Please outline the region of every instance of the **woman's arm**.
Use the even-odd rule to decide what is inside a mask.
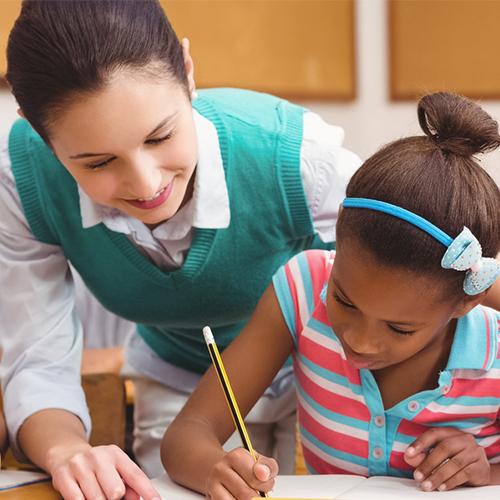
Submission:
[[[225,475],[224,466],[221,462],[226,456],[221,446],[235,430],[222,390],[214,370],[210,368],[202,379],[183,409],[169,427],[163,439],[161,451],[162,462],[173,480],[190,488],[207,494],[207,482],[212,481],[212,486],[219,481],[217,474]],[[246,327],[224,352],[222,358],[242,414],[246,415],[271,382],[289,355],[292,349],[292,339],[282,315],[273,287],[270,285],[260,300],[254,313]],[[231,457],[233,469],[241,468],[240,478],[252,475],[253,460],[245,451],[238,451],[236,455]],[[261,489],[257,480],[250,489]],[[270,467],[274,467],[264,459],[259,459]],[[214,467],[220,468],[214,476]]]
[[[4,291],[0,305],[0,342],[3,348],[2,367],[2,382],[5,416],[10,434],[10,443],[16,455],[26,457],[52,474],[55,486],[65,498],[77,499],[102,497],[105,490],[107,498],[120,498],[128,487],[148,500],[159,496],[148,479],[124,452],[113,446],[91,448],[85,438],[90,431],[90,420],[84,394],[80,382],[80,369],[82,345],[82,329],[74,309],[74,294],[67,261],[60,247],[37,242],[26,222],[9,168],[2,160],[4,156],[0,155],[0,272],[0,289]]]

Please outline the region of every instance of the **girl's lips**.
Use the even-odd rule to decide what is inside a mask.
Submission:
[[[156,197],[150,200],[125,200],[134,207],[146,210],[156,208],[163,204],[167,200],[170,195],[172,191],[174,181],[172,180],[166,187],[162,189]]]

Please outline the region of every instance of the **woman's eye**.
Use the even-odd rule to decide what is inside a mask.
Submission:
[[[350,308],[355,308],[355,306],[346,302],[343,300],[334,292],[333,295],[334,300],[343,306]]]
[[[166,135],[165,136],[153,139],[145,140],[146,144],[154,144],[152,145],[158,144],[170,139],[172,135],[172,133],[171,132]]]
[[[416,330],[409,330],[411,331],[406,330],[402,330],[390,325],[387,326],[393,331],[399,334],[404,335],[410,335],[416,332],[414,331]]]
[[[86,168],[93,170],[101,168],[109,164],[114,158],[110,158],[103,161],[96,163],[91,163],[86,165]]]

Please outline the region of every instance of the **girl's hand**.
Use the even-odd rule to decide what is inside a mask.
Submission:
[[[226,454],[222,460],[215,465],[209,475],[206,485],[206,497],[212,500],[249,500],[258,495],[258,491],[270,492],[274,485],[274,479],[278,472],[278,464],[274,459],[258,455],[258,459],[256,463],[249,452],[242,448],[237,448]]]
[[[119,500],[123,497],[127,500],[138,500],[142,497],[146,500],[160,500],[160,495],[153,487],[150,481],[141,469],[118,447],[114,445],[87,447],[71,455],[53,460],[50,469],[54,488],[59,491],[63,498],[70,500],[101,499]]]
[[[490,466],[483,447],[479,446],[472,435],[453,428],[444,428],[432,428],[425,432],[408,447],[404,456],[407,463],[415,467],[414,478],[420,483],[423,490],[430,491],[437,489],[441,491],[453,489],[461,485],[479,486],[490,484]]]

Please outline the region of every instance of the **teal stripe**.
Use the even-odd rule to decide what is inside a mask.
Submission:
[[[288,284],[285,270],[285,266],[282,266],[274,275],[272,279],[275,293],[283,315],[285,319],[285,321],[292,336],[295,347],[297,346],[297,333],[295,328],[296,322],[295,308],[292,296]]]
[[[397,477],[408,478],[413,479],[413,472],[410,470],[404,470],[396,469],[392,467],[388,466],[388,475],[392,477]]]
[[[322,378],[329,381],[340,385],[349,389],[353,392],[358,395],[363,395],[361,385],[353,384],[348,380],[348,378],[333,372],[320,366],[316,364],[312,361],[306,358],[304,354],[300,354],[299,357],[301,362],[317,375]]]
[[[308,317],[312,314],[314,306],[313,291],[312,281],[309,266],[307,261],[306,254],[303,252],[296,256],[296,260],[300,271],[303,284],[303,288],[305,297],[307,302],[308,312]]]
[[[368,431],[369,422],[367,422],[332,411],[324,407],[310,397],[304,390],[296,378],[296,389],[301,398],[318,413],[328,420],[356,428],[364,431]]]
[[[348,453],[340,451],[334,448],[328,446],[319,440],[309,432],[302,426],[300,426],[300,431],[302,435],[318,448],[328,455],[336,458],[341,459],[347,462],[352,463],[368,468],[367,459]]]
[[[308,325],[310,328],[330,339],[334,340],[336,342],[340,345],[340,343],[338,339],[330,326],[330,325],[323,323],[319,321],[312,316],[309,320]]]
[[[450,406],[456,404],[464,406],[485,406],[489,405],[498,407],[500,404],[500,398],[492,397],[485,397],[463,396],[457,396],[459,397],[449,398],[444,397],[439,399],[435,402],[442,406]]]

